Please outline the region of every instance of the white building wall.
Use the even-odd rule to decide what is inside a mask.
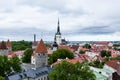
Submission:
[[[56,35],[56,42],[59,46],[60,45],[62,41],[61,40],[61,35]]]

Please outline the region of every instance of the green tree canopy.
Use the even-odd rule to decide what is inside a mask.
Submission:
[[[27,48],[24,53],[22,58],[22,62],[26,63],[30,63],[31,61],[31,56],[33,52],[33,49],[29,48]]]
[[[70,59],[74,58],[74,56],[72,52],[68,50],[64,49],[59,49],[55,51],[54,50],[53,55],[52,53],[49,57],[49,61],[50,63],[48,64],[55,63],[53,62],[57,61],[57,59],[65,59],[66,57]]]
[[[96,78],[95,74],[94,76],[92,69],[91,71],[87,64],[83,63],[79,63],[79,62],[75,64],[70,63],[65,61],[64,61],[62,62],[61,63],[56,65],[49,74],[49,76],[50,80],[95,80]]]
[[[28,48],[32,48],[32,42],[27,42],[29,41],[20,40],[22,41],[12,41],[12,50],[15,51],[20,50],[24,50]]]
[[[13,56],[10,60],[12,65],[11,65],[14,72],[21,72],[21,65],[20,67],[21,63],[20,60],[17,56]]]
[[[7,75],[11,73],[11,68],[10,70],[11,64],[10,60],[8,60],[7,56],[0,56],[0,76],[1,76],[5,77],[3,76]]]
[[[110,57],[111,55],[111,51],[102,50],[100,54],[102,58],[103,57]]]
[[[5,78],[1,76],[0,75],[0,80],[5,80]]]
[[[120,60],[120,56],[118,56],[110,58],[110,60]]]
[[[91,45],[90,44],[86,44],[82,47],[89,49],[91,48]]]
[[[0,76],[5,77],[5,76],[10,74],[14,72],[11,71],[18,72],[22,71],[21,70],[20,63],[21,65],[19,58],[16,56],[15,56],[9,60],[7,56],[0,56]]]
[[[84,50],[80,50],[79,52],[80,54],[84,54],[86,52]]]
[[[104,64],[104,62],[99,62],[101,61],[97,59],[97,60],[90,62],[89,65],[97,68],[103,68]]]

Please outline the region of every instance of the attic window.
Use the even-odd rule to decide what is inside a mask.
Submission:
[[[37,72],[36,75],[37,76],[38,76]]]
[[[24,74],[25,77],[28,77],[26,76],[28,75]]]
[[[22,75],[18,75],[20,76],[21,79],[22,77]]]
[[[41,56],[41,54],[37,54],[40,56]]]

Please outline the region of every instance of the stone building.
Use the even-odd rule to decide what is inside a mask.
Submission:
[[[24,63],[21,65],[23,70],[24,71],[20,73],[16,73],[12,75],[10,75],[5,79],[8,80],[49,80],[48,75],[49,71],[50,73],[51,68],[52,67],[48,66],[48,58],[47,49],[45,45],[44,44],[43,40],[41,39],[36,48],[35,48],[33,53],[31,57],[31,63],[28,64]]]
[[[59,45],[66,45],[67,43],[68,42],[64,39],[62,39],[62,36],[60,30],[60,23],[58,18],[58,22],[57,31],[55,34],[54,41],[55,42]]]
[[[36,68],[39,67],[48,65],[48,60],[47,49],[45,45],[44,44],[43,40],[41,39],[34,52],[31,57],[31,64],[34,64]]]
[[[59,46],[62,42],[61,34],[60,30],[59,19],[58,20],[58,24],[57,31],[55,35],[55,41]]]
[[[8,54],[12,49],[11,42],[9,40],[6,42],[2,41],[0,44],[0,55],[8,55]]]

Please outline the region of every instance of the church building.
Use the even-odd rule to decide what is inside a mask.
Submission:
[[[60,30],[60,23],[58,18],[58,22],[57,31],[55,34],[53,47],[57,47],[58,44],[58,46],[61,45],[66,45],[67,43],[68,42],[64,39],[62,39],[62,36]]]
[[[58,20],[58,24],[57,31],[55,35],[55,41],[59,46],[62,42],[61,34],[60,30],[59,19]]]

